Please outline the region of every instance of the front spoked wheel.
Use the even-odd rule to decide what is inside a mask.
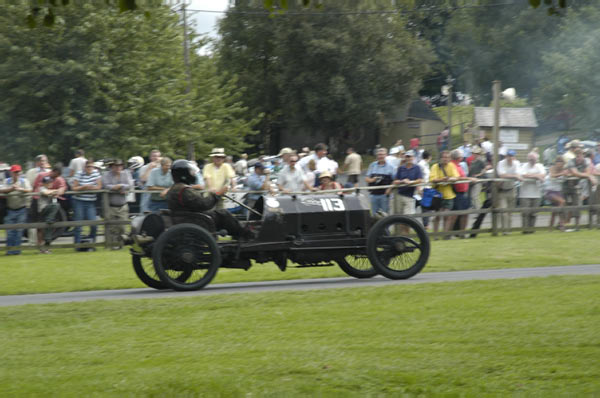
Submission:
[[[194,224],[179,224],[170,228],[161,235],[155,244],[153,250],[153,262],[156,273],[162,282],[169,288],[181,291],[199,290],[207,284],[214,278],[221,263],[221,256],[219,248],[214,238],[208,231]],[[180,277],[183,273],[188,276],[183,282]]]
[[[391,279],[408,279],[421,271],[427,262],[430,251],[430,243],[428,235],[422,225],[416,220],[410,217],[398,215],[386,217],[378,221],[370,230],[367,237],[367,253],[373,267],[382,275]]]
[[[344,272],[350,276],[361,279],[371,278],[377,275],[377,271],[372,265],[369,259],[366,255],[362,254],[358,254],[354,255],[347,255],[343,258],[336,259],[336,261],[339,266]]]

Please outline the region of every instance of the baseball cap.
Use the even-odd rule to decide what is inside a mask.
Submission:
[[[507,152],[507,156],[516,156],[516,152],[513,150],[508,150]]]
[[[408,150],[407,152],[406,150],[405,156],[415,157],[415,151],[413,150]]]
[[[11,172],[18,172],[22,171],[22,169],[20,165],[16,164],[15,164],[11,166],[10,169]]]
[[[264,166],[261,162],[257,162],[254,166],[255,168],[259,168],[263,169],[264,167]]]
[[[395,147],[394,147],[392,148],[391,148],[389,153],[391,154],[389,155],[394,155],[398,153],[399,152],[400,152],[399,148]]]

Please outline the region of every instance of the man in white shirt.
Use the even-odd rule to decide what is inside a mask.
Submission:
[[[542,190],[542,184],[546,175],[546,170],[542,164],[538,163],[539,155],[534,152],[528,153],[528,162],[521,165],[519,172],[524,180],[520,187],[519,196],[520,207],[526,208],[539,207],[541,204]],[[533,233],[536,219],[536,213],[532,211],[522,211],[522,226],[525,228],[522,233]]]
[[[288,161],[288,166],[281,170],[278,176],[278,181],[277,181],[279,190],[283,193],[306,191],[311,191],[316,189],[310,186],[309,185],[306,180],[305,175],[301,168],[296,166],[298,159],[298,155],[292,155]]]
[[[520,162],[515,159],[516,153],[514,150],[508,150],[506,158],[499,162],[498,163],[497,168],[498,178],[507,179],[507,181],[498,182],[498,188],[496,198],[496,208],[504,209],[509,208],[514,208],[516,200],[515,193],[515,181],[523,181],[523,178],[520,173]],[[500,215],[501,227],[505,236],[511,228],[511,213],[501,213]]]
[[[75,158],[72,159],[69,164],[70,173],[69,177],[72,177],[78,173],[84,171],[86,164],[87,160],[84,156],[84,151],[83,149],[79,149],[75,151]]]
[[[344,161],[344,166],[347,176],[347,183],[353,184],[354,188],[358,186],[359,178],[361,173],[362,161],[362,157],[357,153],[356,153],[352,147],[347,149],[347,155]]]

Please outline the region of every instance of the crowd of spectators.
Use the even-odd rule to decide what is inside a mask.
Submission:
[[[541,165],[536,149],[527,155],[527,162],[522,164],[516,159],[515,152],[503,146],[501,158],[495,169],[502,182],[496,182],[496,196],[490,198],[491,184],[488,180],[494,170],[491,160],[492,145],[488,140],[472,143],[466,141],[453,151],[441,150],[438,161],[431,164],[432,154],[419,147],[419,139],[414,138],[407,151],[400,139],[390,150],[379,146],[374,150],[375,160],[367,166],[364,176],[373,213],[414,214],[421,208],[422,212],[479,209],[490,206],[493,198],[496,208],[536,208],[546,202],[558,208],[600,202],[597,188],[597,177],[600,173],[600,143],[596,152],[584,151],[577,139],[567,143],[548,168]],[[173,183],[170,171],[172,160],[156,149],[150,152],[146,164],[141,156],[131,156],[126,165],[120,158],[102,163],[87,159],[83,150],[77,150],[66,171],[60,163],[50,167],[47,156],[41,154],[35,158],[33,167],[25,172],[18,163],[9,167],[6,178],[0,172],[0,194],[6,195],[4,223],[21,225],[27,221],[53,223],[61,210],[72,209],[73,221],[98,219],[98,195],[92,191],[104,189],[109,191],[105,219],[121,221],[129,219],[131,203],[139,204],[139,212],[156,211],[168,208],[166,196]],[[264,192],[292,193],[325,190],[342,193],[342,189],[359,187],[363,171],[363,158],[352,148],[348,148],[341,167],[328,153],[328,146],[320,142],[312,150],[284,148],[275,156],[250,159],[243,153],[235,163],[223,148],[213,148],[202,170],[194,163],[196,183],[193,187],[222,195],[232,191],[251,191],[243,199],[246,205],[253,206]],[[446,214],[433,220],[433,230],[465,230],[468,223],[468,214],[450,215]],[[580,224],[580,211],[563,212],[558,209],[551,215],[550,228],[558,221],[558,228],[564,231],[572,218],[576,229]],[[29,240],[36,239],[41,253],[49,253],[54,231],[51,227],[29,232]],[[441,206],[435,209],[420,207],[421,195],[426,188],[434,188],[442,194]],[[106,239],[111,249],[121,249],[124,226],[117,223],[107,228]],[[7,230],[8,255],[20,254],[23,229]],[[82,226],[73,229],[74,243],[95,243],[97,235],[97,226],[90,226],[88,235],[82,235]],[[523,233],[532,233],[536,223],[536,211],[522,211]],[[502,212],[500,218],[501,229],[507,234],[511,227],[511,213]],[[131,192],[135,188],[151,192],[136,195]],[[223,209],[225,205],[221,198],[215,209]],[[429,219],[424,217],[423,223],[428,229]],[[82,251],[95,249],[78,247]],[[68,191],[74,191],[72,195],[64,195]]]

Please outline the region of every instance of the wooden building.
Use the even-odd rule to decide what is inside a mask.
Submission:
[[[526,161],[528,153],[533,149],[535,137],[534,130],[538,125],[534,109],[529,107],[525,108],[505,108],[500,108],[499,133],[499,141],[509,149],[515,150],[520,161]],[[492,133],[494,121],[494,109],[491,107],[474,107],[474,118],[475,130],[480,132],[480,137],[485,136],[493,141]]]
[[[404,144],[407,149],[411,138],[419,137],[421,147],[430,150],[436,148],[436,141],[439,134],[445,127],[444,123],[434,111],[422,100],[418,99],[413,101],[406,105],[395,109],[386,113],[384,123],[379,136],[379,144],[384,147],[388,148],[394,145],[397,140],[402,139]]]

